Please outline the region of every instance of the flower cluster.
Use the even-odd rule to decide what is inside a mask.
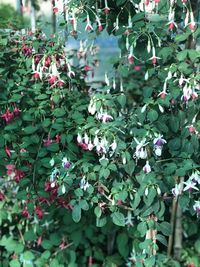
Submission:
[[[13,111],[12,109],[12,111],[9,109],[5,110],[7,111],[3,113],[0,117],[5,120],[6,124],[7,123],[11,122],[14,118],[20,115],[21,111],[15,104]]]
[[[109,122],[113,120],[113,117],[109,114],[108,114],[106,110],[107,110],[107,106],[105,109],[102,103],[103,100],[99,98],[98,98],[95,96],[93,96],[90,101],[88,108],[88,112],[93,115],[96,113],[96,117],[98,120],[103,122],[104,123]]]
[[[98,130],[97,130],[93,139],[89,137],[87,133],[85,131],[84,135],[82,135],[79,133],[78,132],[77,141],[79,146],[84,150],[88,150],[90,151],[94,149],[94,147],[98,155],[104,156],[107,155],[112,156],[116,150],[117,148],[117,143],[115,138],[114,136],[111,140],[110,136],[109,138]]]
[[[136,164],[139,159],[146,160],[146,163],[143,168],[144,173],[146,173],[146,174],[151,172],[151,167],[148,160],[147,161],[148,155],[147,148],[146,146],[150,143],[148,142],[147,142],[146,138],[143,139],[139,142],[135,137],[134,139],[137,145],[136,146],[136,150],[133,156],[134,159],[136,159]],[[153,151],[154,151],[156,156],[160,157],[162,154],[163,147],[166,142],[166,140],[162,138],[162,136],[157,134],[153,141]]]
[[[6,164],[6,171],[7,169],[6,173],[8,177],[12,180],[13,179],[18,183],[25,175],[25,173],[23,171],[16,169],[16,166],[12,164],[8,164],[7,166]]]

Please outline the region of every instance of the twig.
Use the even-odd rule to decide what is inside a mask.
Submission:
[[[53,256],[55,256],[60,252],[65,249],[73,245],[73,242],[72,242],[68,244],[58,250],[53,253]]]

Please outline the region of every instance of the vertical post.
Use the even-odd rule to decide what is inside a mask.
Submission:
[[[53,0],[52,3],[52,34],[55,34],[56,32],[56,13],[54,12],[55,0]]]
[[[22,11],[23,3],[22,5],[22,0],[16,0],[16,10],[18,14],[22,16],[23,15]]]
[[[31,8],[30,12],[31,18],[31,29],[33,33],[35,32],[36,28],[36,20],[35,7],[34,8],[33,3],[31,0]]]

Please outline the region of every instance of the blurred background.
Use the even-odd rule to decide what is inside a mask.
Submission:
[[[109,36],[105,29],[98,37],[95,32],[93,33],[89,33],[85,31],[85,23],[78,23],[78,37],[74,38],[73,36],[66,34],[66,27],[63,15],[63,1],[57,1],[57,3],[59,10],[58,14],[53,12],[53,8],[52,1],[46,0],[0,0],[0,31],[4,31],[28,29],[33,31],[37,28],[41,29],[47,36],[51,36],[53,34],[57,34],[61,38],[63,38],[67,49],[72,50],[80,48],[80,40],[88,46],[92,45],[96,46],[98,52],[97,54],[98,66],[95,70],[95,76],[89,75],[87,80],[90,82],[97,82],[104,80],[105,74],[105,70],[110,73],[112,70],[112,63],[115,62],[115,58],[119,57],[120,50],[118,48],[118,42],[117,38],[113,36]]]

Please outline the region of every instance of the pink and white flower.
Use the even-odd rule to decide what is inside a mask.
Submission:
[[[154,147],[154,151],[157,156],[161,156],[162,154],[163,145],[167,142],[165,139],[164,140],[160,134],[158,137],[153,140]]]
[[[151,172],[151,167],[148,160],[147,159],[145,166],[143,168],[144,173],[147,174]]]
[[[195,205],[194,203],[193,208],[194,209],[198,217],[200,214],[200,201],[195,201]]]

